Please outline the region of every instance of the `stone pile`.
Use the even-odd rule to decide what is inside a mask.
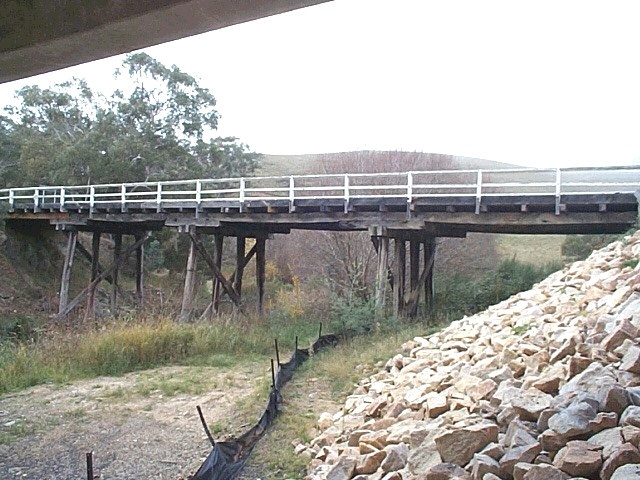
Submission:
[[[414,480],[481,479],[550,480],[574,478],[613,480],[640,479],[640,265],[640,231],[554,274],[532,288],[469,318],[464,318],[432,336],[415,338],[402,345],[402,352],[388,361],[383,370],[360,382],[339,413],[322,413],[318,423],[320,433],[309,445],[299,444],[295,451],[310,458],[308,480]]]

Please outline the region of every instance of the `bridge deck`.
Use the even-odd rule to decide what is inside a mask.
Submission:
[[[60,229],[127,231],[167,227],[208,229],[243,235],[248,232],[287,233],[292,229],[359,230],[374,228],[402,231],[423,231],[426,235],[447,236],[462,236],[469,232],[518,233],[612,233],[627,231],[636,222],[638,206],[637,193],[640,189],[640,167],[615,167],[605,169],[450,171],[373,174],[321,175],[198,180],[86,186],[34,187],[0,191],[0,201],[9,202],[10,221],[45,223]]]

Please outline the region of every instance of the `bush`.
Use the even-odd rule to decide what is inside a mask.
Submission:
[[[441,279],[436,283],[435,304],[435,316],[449,320],[466,315],[474,314],[502,301],[519,292],[529,289],[537,282],[541,281],[551,273],[561,268],[559,264],[550,264],[540,267],[510,259],[501,262],[496,271],[488,273],[477,279],[470,279],[458,274],[451,277]]]
[[[570,261],[574,261],[586,259],[593,251],[601,248],[609,244],[617,238],[615,235],[599,234],[601,235],[567,235],[562,245],[561,249],[562,255]]]

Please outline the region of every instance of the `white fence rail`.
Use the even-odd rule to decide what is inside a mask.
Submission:
[[[160,212],[162,208],[179,205],[197,207],[218,202],[241,209],[250,202],[284,200],[292,207],[300,200],[340,200],[346,212],[354,199],[381,199],[385,198],[404,199],[409,204],[422,198],[445,198],[450,197],[475,199],[476,213],[480,213],[480,207],[484,198],[503,196],[554,197],[557,215],[564,195],[626,194],[640,192],[640,166],[622,167],[549,169],[456,170],[286,176],[209,179],[74,186],[42,186],[6,189],[0,190],[0,203],[8,203],[10,210],[21,209],[37,212],[43,209],[64,211],[81,208],[91,210],[109,207],[127,211],[130,207],[155,208]]]

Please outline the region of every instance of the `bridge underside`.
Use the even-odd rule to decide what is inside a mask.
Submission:
[[[55,204],[28,205],[23,208],[16,204],[7,221],[10,227],[35,232],[42,229],[55,229],[67,232],[68,241],[61,284],[59,317],[63,317],[86,300],[85,316],[95,313],[95,290],[102,280],[112,284],[110,307],[117,312],[118,272],[128,256],[136,255],[136,298],[139,305],[143,304],[143,272],[144,242],[149,232],[171,227],[189,236],[189,249],[180,319],[187,322],[196,314],[203,318],[220,313],[222,296],[227,295],[236,311],[245,312],[242,297],[243,274],[247,264],[255,258],[258,314],[262,314],[265,289],[266,241],[274,234],[286,234],[296,229],[334,231],[369,231],[377,254],[376,304],[380,310],[385,308],[387,289],[391,288],[394,315],[416,316],[421,295],[427,308],[431,305],[433,293],[433,269],[436,250],[435,237],[464,237],[470,232],[494,233],[565,234],[619,233],[629,230],[636,223],[638,206],[635,195],[566,195],[560,205],[554,197],[485,197],[479,206],[473,199],[452,197],[415,199],[410,205],[402,198],[370,199],[351,199],[348,205],[338,199],[308,202],[301,199],[292,204],[286,200],[253,201],[242,204],[220,200],[199,202],[179,202],[160,205],[153,203],[128,203],[125,212],[120,204],[102,204],[91,212],[85,207],[66,203],[64,212]],[[92,264],[91,284],[71,301],[68,297],[69,279],[75,251],[80,251]],[[205,261],[211,273],[213,292],[205,311],[197,309],[195,292],[198,259]],[[222,273],[224,240],[229,237],[236,238],[235,270],[229,278]],[[105,269],[99,262],[101,234],[110,234],[115,246],[111,265]],[[80,231],[92,233],[91,252],[78,241]],[[134,245],[123,251],[123,235],[132,235]],[[206,236],[211,236],[213,241],[205,242]]]

